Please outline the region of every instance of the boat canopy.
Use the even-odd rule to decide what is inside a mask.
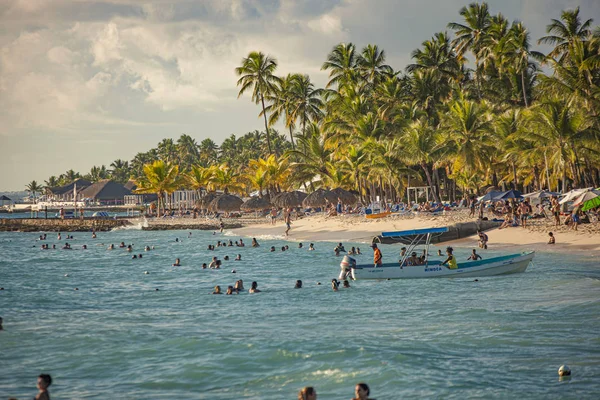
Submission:
[[[442,227],[438,228],[432,228],[420,229],[400,231],[390,232],[382,232],[382,237],[400,237],[405,236],[420,235],[436,233],[443,233],[448,231],[448,227]]]

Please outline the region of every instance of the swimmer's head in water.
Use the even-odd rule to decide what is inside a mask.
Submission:
[[[558,375],[562,377],[565,376],[570,376],[571,374],[571,369],[566,365],[561,365],[558,371]]]
[[[302,288],[302,282],[301,280],[297,280],[295,286],[295,288]]]
[[[38,380],[37,385],[39,389],[44,390],[48,388],[52,383],[52,379],[50,375],[46,374],[41,374],[38,376]]]

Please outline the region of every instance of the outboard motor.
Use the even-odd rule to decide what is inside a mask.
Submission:
[[[338,280],[342,281],[345,280],[349,276],[351,272],[351,268],[356,266],[356,261],[354,258],[350,257],[347,255],[345,255],[342,260],[340,264],[341,271]]]

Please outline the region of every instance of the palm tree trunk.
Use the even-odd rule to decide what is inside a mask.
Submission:
[[[263,112],[264,121],[265,125],[267,141],[270,156],[272,153],[271,143],[270,139],[270,135],[268,127],[266,112],[265,107],[264,98],[261,92],[261,100]]]
[[[521,78],[522,90],[525,107],[528,108],[528,104],[526,92],[525,85],[525,81],[524,70],[522,70],[521,73]]]
[[[432,179],[430,173],[426,164],[425,163],[421,163],[421,166],[425,173],[429,187],[432,188],[433,188],[432,183]],[[433,190],[433,192],[434,200],[437,202],[435,203],[439,203],[441,202],[437,193]]]
[[[292,149],[295,149],[295,146],[293,138],[293,130],[291,124],[289,128],[290,134],[290,138],[292,146]]]

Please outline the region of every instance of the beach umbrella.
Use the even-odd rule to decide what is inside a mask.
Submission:
[[[256,197],[252,197],[241,205],[240,208],[245,211],[263,210],[271,207],[271,203],[267,200],[264,198]]]
[[[496,191],[492,191],[494,190],[487,192],[485,195],[478,199],[478,201],[483,202],[495,200],[495,196],[496,197],[502,194],[504,192]]]
[[[199,202],[200,208],[206,209],[208,208],[210,203],[216,198],[220,196],[220,195],[215,192],[209,192],[200,199]]]
[[[208,204],[208,209],[212,211],[222,211],[226,212],[235,211],[240,211],[240,206],[244,203],[239,197],[232,195],[228,194],[224,194],[217,197],[212,201]]]
[[[600,190],[591,190],[583,193],[578,196],[574,201],[574,206],[581,206],[581,211],[586,211],[600,206]]]
[[[593,189],[594,188],[590,187],[588,188],[576,189],[572,189],[572,190],[562,195],[565,196],[560,200],[559,204],[563,204],[573,200],[583,193]]]
[[[297,207],[302,206],[303,200],[307,197],[306,193],[299,191],[293,191],[291,192],[284,192],[277,195],[272,199],[272,203],[278,207],[282,208]]]
[[[523,198],[522,194],[518,191],[513,189],[508,191],[500,193],[499,195],[494,197],[493,200],[497,201],[497,200],[518,199]]]
[[[357,200],[357,197],[352,193],[344,189],[340,188],[336,188],[331,190],[331,192],[335,194],[342,202],[343,203],[348,205],[352,205],[356,204]]]
[[[537,200],[538,199],[548,198],[556,196],[560,196],[560,193],[548,191],[546,190],[540,190],[535,192],[534,192],[523,195],[524,198],[528,198]]]
[[[303,206],[308,207],[320,207],[325,206],[327,202],[333,203],[337,201],[337,196],[333,193],[327,190],[323,189],[318,189],[318,190],[308,195],[302,202]]]

